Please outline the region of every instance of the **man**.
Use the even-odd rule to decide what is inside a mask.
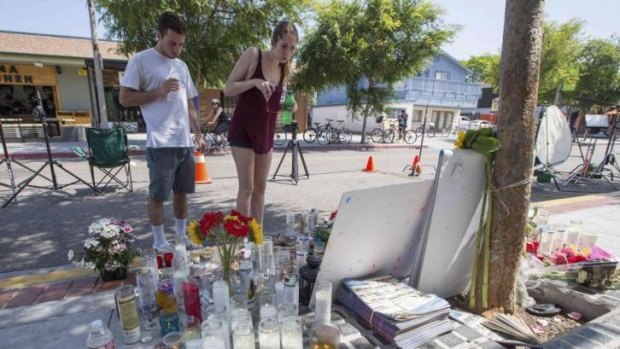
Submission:
[[[408,120],[408,116],[405,110],[406,109],[401,109],[400,113],[398,117],[399,137],[399,139],[403,139],[407,126]]]
[[[154,240],[153,247],[158,250],[172,250],[164,235],[164,203],[173,191],[173,207],[175,218],[176,238],[184,238],[187,224],[187,194],[195,191],[195,167],[193,157],[194,144],[191,138],[190,127],[194,134],[194,140],[201,151],[205,150],[205,144],[196,119],[196,113],[191,101],[197,94],[186,64],[178,58],[182,50],[186,38],[187,28],[182,18],[173,12],[164,12],[159,16],[156,46],[138,53],[130,59],[122,79],[119,100],[124,107],[140,106],[147,127],[146,154],[150,180],[147,207]]]

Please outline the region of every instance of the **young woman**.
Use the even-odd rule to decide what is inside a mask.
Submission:
[[[262,224],[266,184],[272,157],[273,140],[278,109],[273,106],[278,104],[283,92],[283,87],[290,76],[291,60],[299,41],[296,27],[287,21],[281,21],[273,31],[270,50],[264,52],[254,47],[247,49],[238,60],[225,85],[224,92],[226,96],[238,96],[234,113],[229,129],[228,136],[237,170],[239,186],[236,207],[242,214],[254,217]]]

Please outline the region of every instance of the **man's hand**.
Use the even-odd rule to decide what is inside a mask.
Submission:
[[[179,90],[179,79],[169,78],[158,88],[158,95],[161,97],[165,97],[171,92],[175,92]]]
[[[204,153],[206,150],[206,144],[202,133],[199,133],[194,135],[194,141],[196,149],[197,149],[202,153]]]

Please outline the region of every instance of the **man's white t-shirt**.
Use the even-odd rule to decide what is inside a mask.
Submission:
[[[194,147],[193,141],[191,137],[188,110],[188,99],[192,99],[198,95],[186,64],[179,59],[171,59],[161,54],[154,47],[135,54],[129,61],[121,82],[121,86],[140,91],[147,91],[155,89],[162,85],[169,78],[175,78],[179,80],[179,90],[175,92],[170,92],[167,96],[161,97],[149,103],[140,106],[142,114],[146,124],[147,134],[146,147],[153,148],[176,147]]]

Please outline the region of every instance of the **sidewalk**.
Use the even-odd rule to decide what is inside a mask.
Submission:
[[[123,345],[120,332],[120,325],[114,309],[113,291],[123,284],[135,284],[134,273],[130,271],[128,280],[103,283],[95,273],[75,267],[62,267],[11,273],[0,280],[0,337],[7,339],[3,344],[7,348],[83,348],[87,334],[89,322],[101,318],[114,332],[117,348],[152,348],[156,340],[150,343],[127,346]],[[600,245],[610,251],[620,251],[620,227],[617,207],[620,206],[620,192],[615,192],[554,200],[536,204],[550,213],[550,222],[559,222],[568,219],[581,219],[590,231],[598,232]],[[582,345],[586,343],[588,348],[615,348],[620,342],[620,291],[610,291],[603,294],[591,294],[586,299],[593,304],[604,302],[616,309],[599,320],[576,329],[574,335],[566,334],[553,341],[553,348],[586,348]],[[462,346],[470,349],[476,346]],[[590,339],[583,340],[585,334]]]

